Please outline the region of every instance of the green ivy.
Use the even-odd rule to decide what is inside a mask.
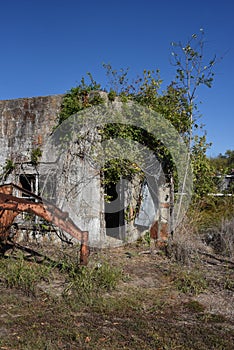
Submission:
[[[140,76],[130,81],[129,76],[129,69],[114,70],[110,64],[103,64],[108,81],[109,90],[106,95],[111,103],[118,97],[122,102],[134,101],[158,113],[168,120],[176,129],[188,147],[188,162],[192,161],[195,187],[195,198],[202,197],[213,190],[212,169],[206,156],[207,149],[210,145],[206,141],[206,135],[198,137],[195,130],[199,128],[197,117],[198,109],[194,99],[200,85],[211,87],[214,75],[213,70],[215,59],[210,60],[206,65],[203,61],[204,33],[201,29],[200,35],[193,34],[186,44],[172,42],[175,71],[175,78],[164,91],[160,91],[162,82],[159,70],[144,70]],[[146,131],[134,126],[111,124],[105,125],[104,130],[99,130],[102,140],[109,140],[119,137],[136,141],[154,152],[162,166],[165,175],[169,177],[173,176],[176,190],[177,175],[176,167],[168,150],[161,141],[150,135]],[[97,91],[104,90],[93,78],[89,72],[90,84],[86,83],[84,77],[77,87],[71,89],[64,97],[58,122],[59,125],[70,116],[88,107],[105,102]],[[105,187],[109,184],[118,182],[120,177],[132,178],[136,173],[141,174],[140,169],[136,169],[130,161],[114,159],[103,167],[103,176]]]
[[[88,85],[83,77],[79,85],[70,89],[65,95],[62,102],[61,109],[58,120],[58,125],[62,124],[62,122],[72,115],[82,110],[91,106],[100,104],[104,102],[98,91],[100,91],[101,86],[92,77],[91,73],[86,73],[91,81]],[[92,97],[89,96],[91,92],[97,92],[93,94],[92,93]]]
[[[6,159],[5,164],[3,167],[2,172],[2,174],[0,176],[1,181],[5,182],[10,174],[12,173],[15,168],[15,166],[14,162],[10,159]]]
[[[35,166],[39,163],[39,159],[41,158],[42,154],[42,150],[38,147],[34,149],[32,149],[31,154],[31,164]]]

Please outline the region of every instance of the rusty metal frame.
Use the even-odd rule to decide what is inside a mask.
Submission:
[[[87,265],[89,253],[88,240],[89,235],[87,231],[81,231],[70,218],[68,213],[61,210],[54,205],[29,191],[15,184],[11,183],[0,186],[0,240],[7,240],[9,237],[11,227],[15,218],[19,213],[24,212],[32,213],[52,223],[63,230],[76,239],[81,242],[80,253],[80,265]],[[21,191],[21,192],[29,195],[38,201],[34,202],[28,199],[20,198],[13,195],[13,188]]]

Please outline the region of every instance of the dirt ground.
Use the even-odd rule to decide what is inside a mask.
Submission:
[[[72,349],[76,350],[91,349],[105,350],[130,349],[153,349],[157,350],[190,349],[208,350],[213,349],[234,350],[234,262],[212,254],[200,254],[191,258],[189,264],[184,265],[171,259],[162,251],[151,251],[147,245],[140,243],[118,248],[99,251],[91,251],[88,268],[97,268],[107,261],[111,266],[121,268],[122,277],[115,288],[104,291],[95,298],[85,301],[74,298],[68,292],[65,298],[64,293],[69,287],[65,275],[55,268],[50,271],[50,275],[38,282],[32,294],[15,286],[9,287],[3,277],[0,278],[0,349]],[[63,257],[77,254],[77,247],[68,247],[62,250],[46,245],[27,245],[28,250],[23,253],[29,264],[44,264],[45,256],[61,262]],[[17,259],[18,247],[14,252],[10,250],[5,253],[11,259]]]

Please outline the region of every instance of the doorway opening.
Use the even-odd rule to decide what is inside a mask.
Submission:
[[[107,198],[111,199],[107,202],[105,202],[105,217],[106,231],[106,235],[120,240],[124,239],[125,233],[125,220],[124,197],[124,192],[123,183],[120,178],[119,184],[112,183],[107,186],[105,191]]]

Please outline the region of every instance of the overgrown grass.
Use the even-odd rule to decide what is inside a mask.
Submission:
[[[121,268],[112,266],[108,262],[104,262],[96,266],[90,267],[77,267],[73,265],[69,266],[67,278],[67,286],[63,293],[63,297],[70,302],[74,304],[93,305],[96,303],[97,299],[101,297],[103,293],[110,291],[115,289],[120,280],[123,278],[123,274]]]
[[[35,294],[36,287],[42,280],[46,280],[49,284],[53,277],[53,271],[57,271],[65,280],[64,286],[63,297],[77,302],[91,305],[97,297],[103,293],[114,289],[123,277],[123,274],[121,268],[112,266],[105,261],[94,266],[89,266],[85,267],[79,266],[76,258],[67,257],[67,258],[58,262],[58,264],[39,264],[34,261],[27,261],[21,253],[19,256],[13,258],[9,257],[0,259],[0,280],[9,288],[17,288],[22,290],[27,294]]]
[[[51,271],[51,266],[47,266],[35,263],[36,262],[30,262],[25,260],[22,254],[17,258],[0,258],[0,280],[3,281],[6,286],[10,288],[18,288],[22,290],[27,294],[35,294],[36,285],[42,280],[49,280],[50,275]]]
[[[0,306],[0,330],[2,338],[0,342],[0,348],[25,350],[32,349],[55,350],[59,349],[126,350],[136,349],[147,350],[151,349],[170,350],[182,349],[187,350],[204,350],[208,349],[219,350],[224,349],[231,350],[234,338],[234,331],[226,327],[228,320],[224,316],[212,313],[210,309],[192,298],[205,289],[208,294],[210,287],[206,288],[205,272],[196,266],[187,269],[179,264],[173,263],[165,257],[133,254],[131,259],[125,258],[125,250],[116,255],[112,254],[95,255],[90,257],[90,264],[86,267],[80,267],[77,260],[77,253],[75,249],[74,256],[67,254],[65,258],[60,258],[57,265],[50,266],[40,265],[35,262],[30,262],[21,256],[16,259],[12,257],[0,260],[1,291]],[[51,297],[46,293],[35,293],[37,284],[46,279],[47,284],[53,283],[53,278],[60,279],[64,285],[64,293],[58,297]],[[133,285],[131,280],[135,278],[135,272],[140,279],[145,277],[145,272],[152,272],[154,278],[162,280],[156,287],[149,287],[145,285]],[[14,283],[8,285],[7,281],[12,274],[19,276]],[[35,297],[25,296],[21,291],[34,290]],[[32,281],[33,289],[24,286],[23,280]],[[129,280],[124,277],[128,270],[129,274]],[[13,290],[5,288],[15,286]],[[15,288],[21,289],[20,294]]]
[[[234,207],[234,197],[211,197],[206,198],[199,202],[194,204],[190,209],[188,213],[189,220],[191,223],[195,223],[196,229],[197,227],[197,232],[204,232],[209,229],[219,226],[223,220],[229,220],[233,219]]]
[[[174,281],[176,286],[178,290],[179,291],[183,293],[193,295],[197,295],[205,291],[208,285],[206,279],[205,279],[203,274],[199,271],[191,270],[193,271],[186,271],[183,270],[179,271]]]
[[[169,241],[167,248],[167,256],[184,265],[188,265],[196,259],[199,259],[199,251],[203,251],[210,247],[215,252],[234,259],[234,197],[224,197],[218,198],[214,198],[207,198],[200,202],[195,204],[191,207],[181,223],[175,229],[173,237]]]
[[[219,254],[232,258],[234,258],[234,218],[230,219],[222,220],[220,224],[217,226],[207,230],[206,233],[206,237],[205,237],[207,244],[208,244],[213,247],[214,251]]]

